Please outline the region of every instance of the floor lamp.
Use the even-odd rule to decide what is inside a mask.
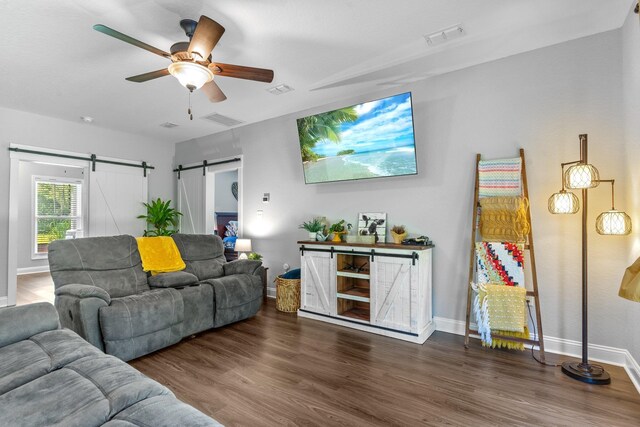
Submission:
[[[582,358],[580,362],[562,362],[562,372],[577,380],[592,384],[609,384],[611,380],[610,376],[601,366],[589,363],[588,354],[588,314],[587,225],[588,189],[597,187],[602,182],[611,183],[612,193],[612,209],[602,213],[596,218],[596,231],[603,235],[628,235],[631,231],[631,219],[626,213],[616,210],[614,200],[614,180],[601,180],[597,169],[592,165],[588,163],[588,156],[587,135],[582,133],[579,137],[580,143],[580,160],[561,164],[563,175],[562,190],[549,198],[548,209],[553,214],[576,214],[580,208],[580,203],[576,195],[564,189],[582,189]],[[563,169],[568,166],[567,171]]]

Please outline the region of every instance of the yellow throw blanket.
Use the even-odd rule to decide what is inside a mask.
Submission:
[[[498,335],[522,338],[529,338],[529,333],[526,323],[525,301],[526,297],[526,289],[522,287],[505,286],[498,284],[473,284],[474,289],[478,293],[474,303],[474,309],[483,346],[524,350],[524,344],[493,337],[494,334]]]
[[[488,197],[480,200],[480,218],[479,225],[483,241],[517,242],[524,242],[530,229],[530,225],[527,219],[528,200],[523,197]]]
[[[137,241],[144,271],[151,271],[152,275],[160,273],[179,271],[185,269],[186,266],[174,241],[170,236],[160,236],[158,237],[138,237]]]

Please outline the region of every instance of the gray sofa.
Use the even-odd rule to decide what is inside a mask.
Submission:
[[[49,247],[49,266],[56,290],[55,304],[63,326],[74,331],[98,348],[125,361],[139,357],[178,342],[183,338],[205,330],[248,318],[256,314],[262,304],[262,267],[260,261],[242,260],[226,263],[222,241],[218,236],[175,234],[174,239],[186,265],[185,271],[148,276],[143,270],[135,238],[126,235],[53,241]]]
[[[8,427],[19,426],[77,426],[88,427],[101,425],[113,427],[152,426],[220,426],[217,422],[190,406],[176,399],[170,390],[145,376],[135,369],[115,357],[106,355],[70,330],[60,329],[57,312],[50,303],[39,303],[30,305],[0,309],[0,398],[0,425]]]

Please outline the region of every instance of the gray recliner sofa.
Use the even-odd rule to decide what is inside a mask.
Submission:
[[[131,236],[98,237],[55,241],[49,245],[49,265],[55,288],[55,304],[62,325],[74,331],[98,348],[125,361],[139,357],[178,342],[186,336],[248,318],[256,314],[262,304],[262,267],[260,261],[240,260],[226,263],[222,241],[218,236],[177,234],[173,236],[187,267],[184,271],[149,276],[143,270],[136,240]]]
[[[176,399],[170,390],[115,357],[106,355],[88,343],[75,333],[67,329],[61,329],[55,308],[50,303],[38,303],[18,307],[0,308],[0,401],[0,423],[3,427],[74,426],[90,427],[102,425],[112,427],[173,426],[221,426],[217,422],[190,406]]]

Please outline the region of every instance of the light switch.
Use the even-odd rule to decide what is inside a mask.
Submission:
[[[262,202],[265,203],[269,203],[270,199],[270,193],[264,193],[263,195]]]

